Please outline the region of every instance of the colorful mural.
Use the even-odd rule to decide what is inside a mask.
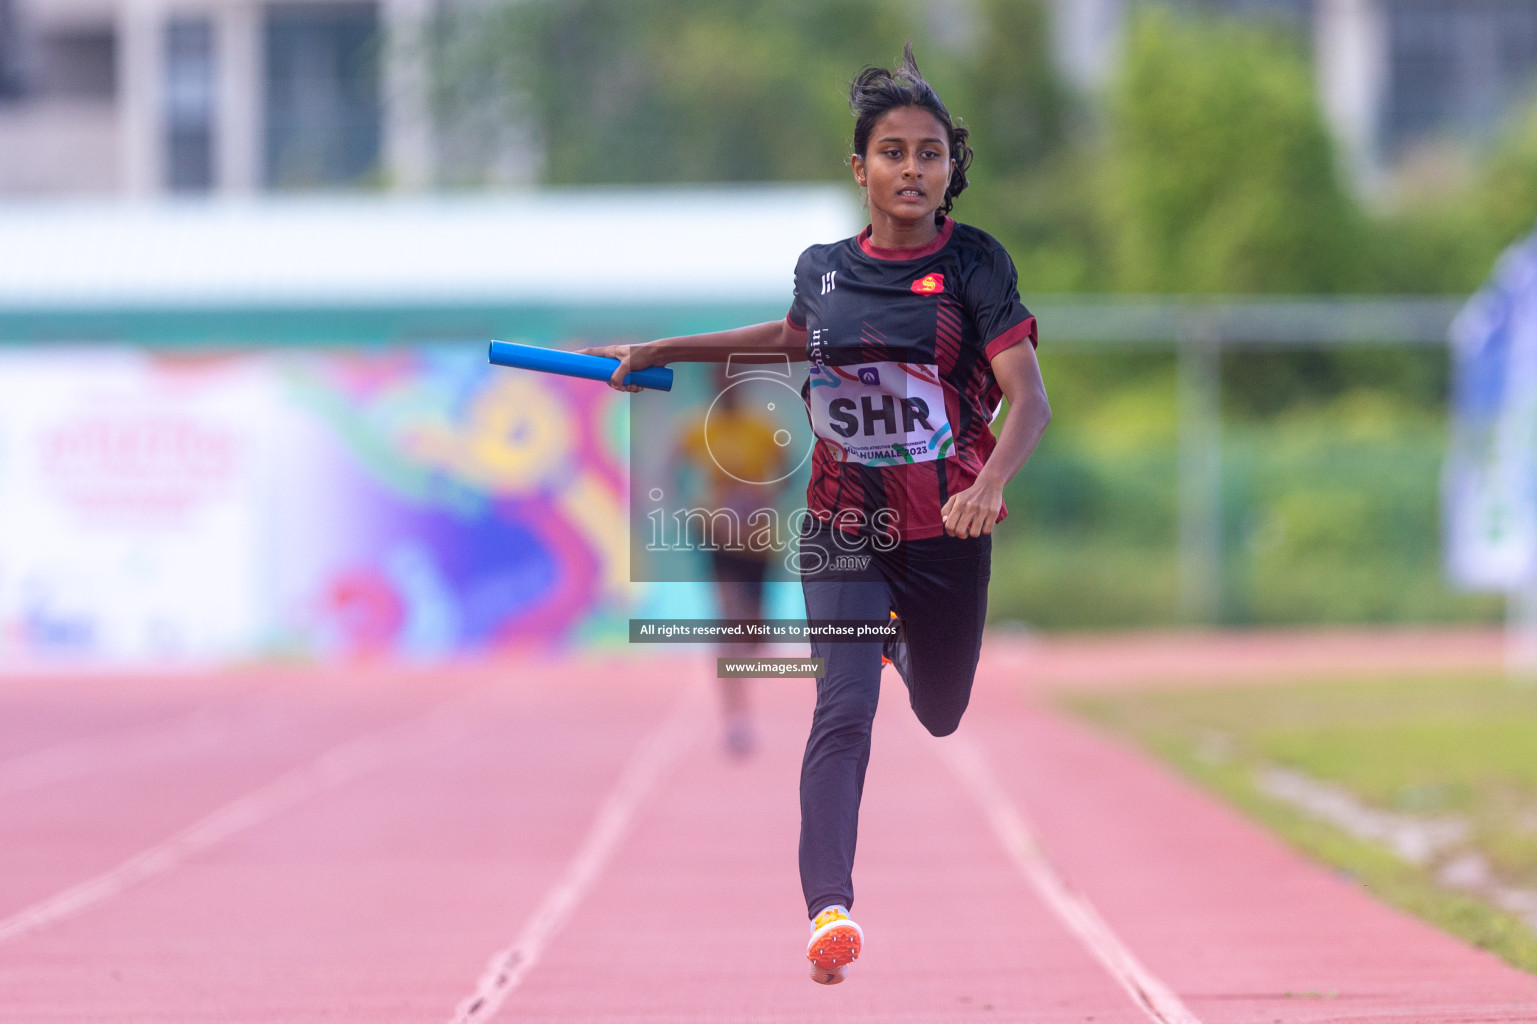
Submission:
[[[603,631],[606,617],[616,637],[630,598],[625,559],[624,452],[622,401],[607,389],[585,382],[507,372],[486,366],[482,350],[453,347],[374,354],[348,353],[277,361],[289,411],[287,450],[313,464],[299,475],[311,485],[279,489],[280,542],[324,526],[321,558],[285,558],[280,604],[289,614],[278,633],[307,649],[430,655]]]
[[[518,643],[618,637],[638,597],[627,582],[624,470],[627,441],[623,400],[600,385],[489,368],[478,344],[382,350],[161,360],[138,352],[77,350],[40,357],[8,355],[0,369],[0,561],[0,656],[129,658],[263,654],[444,656]]]

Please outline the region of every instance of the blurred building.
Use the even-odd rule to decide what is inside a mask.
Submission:
[[[1359,176],[1369,182],[1415,147],[1438,140],[1478,141],[1496,130],[1513,105],[1531,96],[1537,84],[1537,0],[1182,0],[1182,6],[1224,11],[1292,26],[1310,37],[1325,109]],[[1065,73],[1081,85],[1095,86],[1112,73],[1121,32],[1134,0],[1055,0],[1058,51]]]
[[[535,174],[538,147],[522,145],[487,154],[486,139],[509,130],[502,110],[490,110],[466,132],[435,134],[431,111],[426,27],[445,0],[0,0],[0,195],[218,193],[369,186],[411,190],[438,184],[523,183]],[[1167,0],[1178,5],[1280,22],[1311,38],[1325,108],[1362,180],[1369,182],[1419,144],[1444,137],[1475,140],[1493,131],[1513,104],[1531,91],[1537,71],[1537,0]],[[1061,69],[1080,85],[1094,86],[1112,73],[1127,13],[1140,0],[1053,0]]]
[[[432,181],[432,134],[419,41],[434,0],[0,0],[0,195],[231,193],[383,184],[408,188]]]

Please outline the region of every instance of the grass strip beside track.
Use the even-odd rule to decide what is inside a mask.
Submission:
[[[1537,688],[1490,676],[1402,680],[1307,681],[1277,686],[1156,691],[1147,689],[1068,695],[1061,700],[1069,710],[1137,741],[1194,780],[1218,792],[1302,852],[1359,882],[1376,896],[1496,954],[1515,966],[1537,974],[1537,929],[1480,895],[1448,887],[1436,878],[1450,857],[1472,853],[1485,860],[1499,884],[1537,891]],[[1411,863],[1378,842],[1357,837],[1267,793],[1260,782],[1266,768],[1286,768],[1350,793],[1364,805],[1413,819],[1458,819],[1468,823],[1467,841],[1420,864]]]

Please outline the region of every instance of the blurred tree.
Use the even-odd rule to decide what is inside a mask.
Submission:
[[[975,40],[947,71],[943,94],[954,113],[960,114],[976,138],[975,178],[979,181],[1010,181],[1025,173],[1041,171],[1064,145],[1069,127],[1069,95],[1055,72],[1050,48],[1051,29],[1047,7],[1038,0],[974,0]]]
[[[1536,98],[1517,110],[1485,153],[1451,152],[1440,154],[1443,164],[1455,164],[1455,171],[1438,187],[1415,189],[1411,171],[1401,173],[1393,204],[1374,220],[1370,288],[1375,291],[1407,293],[1469,293],[1481,286],[1502,249],[1533,231],[1537,214],[1537,102]]]
[[[1347,290],[1356,283],[1363,236],[1361,220],[1339,180],[1332,143],[1319,108],[1311,74],[1296,39],[1273,28],[1222,17],[1181,15],[1159,6],[1143,5],[1132,19],[1124,62],[1110,101],[1107,197],[1114,224],[1117,280],[1122,289],[1135,292],[1317,293]]]
[[[907,0],[495,0],[444,5],[436,55],[441,113],[447,121],[462,120],[486,93],[509,92],[543,151],[543,180],[554,184],[692,181],[845,180],[852,123],[843,99],[854,73],[868,64],[891,66],[905,39],[914,38],[925,73],[978,139],[977,180],[1004,182],[1046,168],[1067,134],[1066,97],[1051,67],[1044,0],[974,0],[921,10]],[[1008,209],[1011,203],[996,199],[989,208]]]
[[[1039,0],[973,0],[972,12],[975,19],[972,44],[943,69],[946,101],[972,131],[976,158],[970,175],[973,186],[958,202],[958,214],[997,236],[1014,256],[1026,294],[1107,288],[1103,202],[1097,190],[1090,113],[1067,88],[1054,68],[1049,6]]]
[[[918,27],[906,3],[871,0],[526,0],[482,5],[450,15],[446,32],[459,59],[440,63],[446,79],[440,93],[451,100],[462,93],[462,81],[504,81],[515,91],[518,113],[528,122],[543,153],[543,181],[556,184],[792,180],[843,180],[852,124],[841,97],[860,66],[887,63]]]
[[[1440,294],[1472,293],[1490,269],[1489,242],[1474,197],[1465,193],[1428,201],[1420,200],[1385,211],[1373,219],[1365,290],[1393,294]]]
[[[1537,217],[1537,98],[1517,112],[1489,160],[1481,182],[1480,213],[1486,235],[1485,247],[1490,259],[1499,251],[1533,231]]]
[[[1365,276],[1367,222],[1344,187],[1309,67],[1296,37],[1277,26],[1147,4],[1138,8],[1129,30],[1124,61],[1109,98],[1103,193],[1110,226],[1114,290],[1149,293],[1332,293],[1356,289]],[[1333,353],[1305,352],[1228,354],[1223,371],[1225,409],[1243,415],[1267,415],[1311,397],[1333,395],[1348,385],[1343,362]]]
[[[864,65],[891,65],[906,38],[916,39],[921,67],[974,135],[973,188],[959,201],[959,215],[997,234],[1015,252],[1028,291],[1067,290],[1106,285],[1099,199],[1086,150],[1067,146],[1075,110],[1052,65],[1048,5],[1042,0],[968,0],[923,8],[904,0],[462,0],[443,6],[435,60],[443,138],[450,149],[446,183],[474,183],[497,178],[477,168],[490,162],[483,151],[510,144],[539,152],[540,180],[553,184],[799,180],[846,181],[852,122],[843,99],[852,76]],[[524,125],[522,134],[505,129],[514,119]]]

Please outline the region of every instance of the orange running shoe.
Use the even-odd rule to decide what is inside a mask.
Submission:
[[[838,984],[845,980],[847,967],[859,957],[862,947],[863,934],[861,928],[850,919],[844,907],[835,905],[822,910],[812,922],[812,933],[807,949],[807,956],[811,966],[810,973],[813,980],[824,985]]]

